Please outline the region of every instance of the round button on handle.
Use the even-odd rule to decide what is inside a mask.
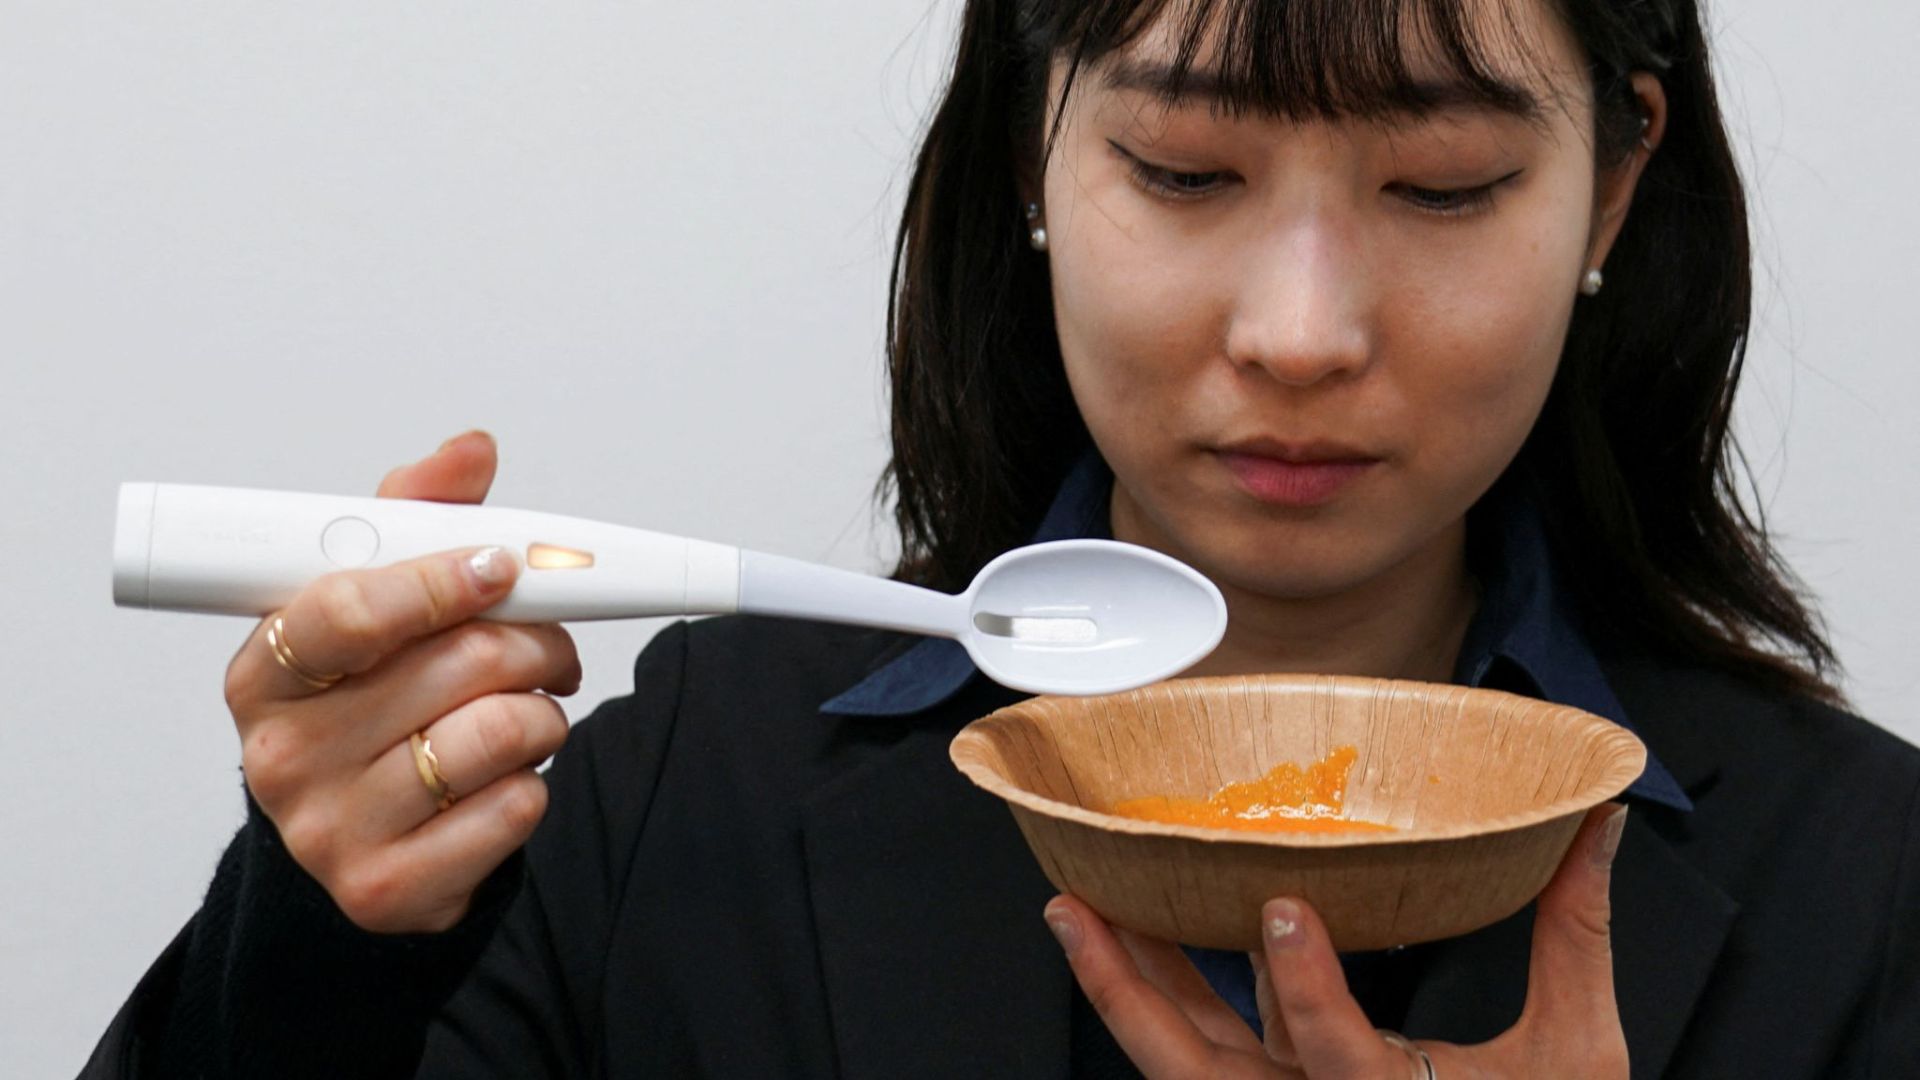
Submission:
[[[321,542],[323,552],[331,563],[344,569],[360,568],[371,563],[379,550],[380,542],[379,534],[372,524],[359,517],[341,517],[329,523],[323,531]]]

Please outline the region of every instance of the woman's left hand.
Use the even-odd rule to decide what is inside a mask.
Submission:
[[[1148,1078],[1227,1077],[1308,1077],[1314,1080],[1372,1080],[1425,1077],[1426,1069],[1410,1052],[1385,1041],[1347,990],[1344,974],[1318,914],[1301,901],[1271,900],[1264,909],[1264,956],[1253,955],[1264,1044],[1204,980],[1176,945],[1109,927],[1080,900],[1063,895],[1050,902],[1045,913],[1083,990],[1124,1051]],[[1614,994],[1610,934],[1609,872],[1627,811],[1614,803],[1590,811],[1555,875],[1538,899],[1526,1002],[1517,1024],[1491,1041],[1471,1046],[1421,1041],[1439,1080],[1491,1077],[1621,1078],[1628,1076],[1628,1055]]]

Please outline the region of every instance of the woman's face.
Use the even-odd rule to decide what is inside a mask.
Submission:
[[[1598,211],[1583,63],[1565,30],[1532,3],[1514,6],[1539,63],[1509,55],[1497,66],[1540,101],[1537,121],[1470,106],[1384,123],[1292,123],[1270,117],[1211,115],[1204,95],[1166,109],[1128,77],[1170,60],[1174,43],[1153,32],[1077,77],[1063,132],[1044,172],[1044,206],[1057,326],[1069,383],[1094,440],[1116,474],[1113,514],[1116,535],[1175,553],[1236,590],[1301,599],[1341,593],[1441,548],[1457,552],[1465,513],[1515,456],[1547,397],[1580,281],[1614,235]],[[1050,101],[1058,101],[1065,62],[1055,64]]]

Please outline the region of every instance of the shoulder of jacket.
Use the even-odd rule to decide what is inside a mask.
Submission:
[[[1717,758],[1791,757],[1797,763],[1816,762],[1841,774],[1852,768],[1865,768],[1890,781],[1920,786],[1920,748],[1892,731],[1842,707],[1806,695],[1775,691],[1735,674],[1703,665],[1639,656],[1607,662],[1608,675],[1636,727],[1643,728],[1650,743],[1671,744],[1676,757],[1705,752]]]

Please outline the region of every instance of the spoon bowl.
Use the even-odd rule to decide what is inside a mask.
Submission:
[[[966,603],[967,625],[958,638],[982,673],[1004,685],[1027,692],[1078,695],[1115,693],[1172,677],[1208,655],[1222,639],[1228,617],[1223,597],[1211,581],[1183,563],[1145,547],[1106,540],[1066,540],[1032,545],[1007,551],[986,565],[959,599]]]

